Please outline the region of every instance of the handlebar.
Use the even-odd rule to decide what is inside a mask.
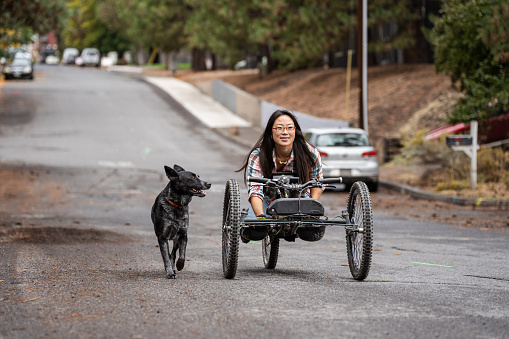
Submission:
[[[331,184],[342,183],[342,177],[337,177],[339,178],[334,178],[320,179],[323,184]]]
[[[248,177],[247,181],[251,183],[259,183],[271,187],[276,187],[293,190],[303,190],[308,188],[312,188],[316,187],[323,188],[324,185],[331,184],[342,183],[342,177],[335,178],[317,179],[313,179],[303,184],[290,184],[290,177],[286,177],[289,179],[285,182],[280,179],[273,179],[257,177]]]

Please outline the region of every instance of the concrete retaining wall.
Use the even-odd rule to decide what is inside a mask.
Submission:
[[[203,93],[207,94],[227,108],[241,117],[255,125],[264,128],[271,114],[278,109],[286,109],[286,108],[261,100],[257,97],[250,94],[221,80],[214,80],[210,82],[201,82],[196,85]],[[348,127],[348,122],[339,120],[327,119],[318,118],[304,113],[292,111],[296,116],[303,131],[310,128],[331,127]]]

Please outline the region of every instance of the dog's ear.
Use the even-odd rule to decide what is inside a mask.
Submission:
[[[183,168],[180,166],[176,164],[174,166],[174,170],[177,172],[185,171],[184,168]]]
[[[166,174],[168,178],[168,179],[173,180],[177,180],[178,178],[178,174],[175,170],[170,167],[166,166],[164,166]]]

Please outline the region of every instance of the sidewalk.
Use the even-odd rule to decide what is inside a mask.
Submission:
[[[249,149],[251,149],[262,133],[261,129],[254,126],[249,122],[229,110],[219,103],[203,93],[195,87],[188,83],[175,78],[165,77],[146,77],[145,75],[144,80],[158,87],[168,94],[184,108],[188,112],[192,115],[206,127],[239,144]]]
[[[263,131],[262,127],[255,126],[232,112],[187,82],[171,77],[150,77],[143,75],[143,71],[141,67],[123,66],[115,66],[108,68],[108,71],[130,73],[159,88],[170,96],[184,108],[188,112],[205,126],[226,138],[244,147],[248,150],[252,148],[261,135]],[[380,179],[380,186],[403,193],[417,199],[436,200],[465,205],[488,206],[509,206],[509,200],[485,200],[473,198],[467,198],[447,196],[425,191],[408,186]]]

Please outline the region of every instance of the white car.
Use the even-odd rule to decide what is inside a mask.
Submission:
[[[80,66],[87,66],[91,65],[94,66],[99,67],[101,63],[101,58],[99,50],[95,48],[85,48],[82,52],[80,59]]]
[[[309,142],[317,147],[320,152],[322,160],[322,168],[324,177],[342,177],[347,189],[356,181],[364,181],[372,193],[378,191],[379,177],[379,166],[376,152],[365,131],[358,128],[319,128],[307,130],[304,134],[306,138]]]
[[[75,61],[78,56],[79,56],[79,52],[78,49],[74,48],[65,48],[63,52],[62,61],[63,64],[75,64]]]
[[[49,65],[55,65],[59,64],[60,61],[58,57],[54,55],[48,55],[45,60],[45,63]]]

